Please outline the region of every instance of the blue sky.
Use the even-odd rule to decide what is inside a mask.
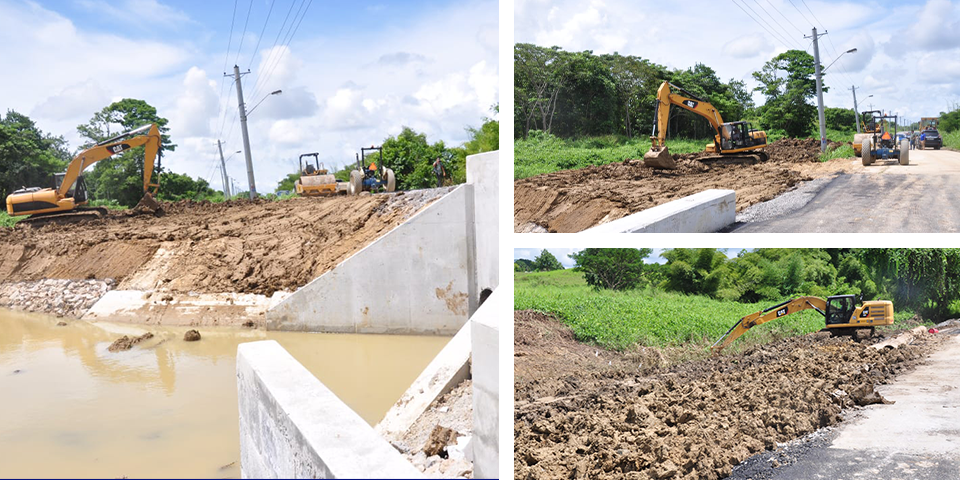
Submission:
[[[567,268],[571,268],[575,265],[569,255],[583,249],[581,248],[546,248]],[[543,248],[514,248],[514,260],[523,258],[533,260],[540,254]],[[666,259],[659,255],[667,249],[660,248],[653,248],[652,254],[645,259],[645,263],[666,263]],[[726,249],[720,249],[730,258],[736,257],[740,251],[745,249],[737,248],[728,248]]]
[[[0,41],[18,48],[4,50],[7,75],[0,77],[0,106],[29,115],[46,132],[64,136],[74,149],[82,143],[75,128],[109,103],[127,97],[144,99],[170,120],[172,141],[179,146],[163,158],[165,168],[210,180],[213,188],[221,188],[216,139],[224,140],[225,157],[241,149],[235,86],[221,74],[236,64],[252,72],[242,78],[248,111],[264,100],[250,116],[249,125],[258,192],[272,192],[278,180],[294,170],[299,153],[318,152],[328,168],[351,162],[360,147],[378,143],[407,126],[426,134],[429,141],[458,145],[467,139],[466,126],[478,126],[499,100],[498,41],[498,3],[494,0],[386,2],[339,2],[308,0],[243,0],[231,1],[200,2],[153,0],[70,0],[57,2],[0,0]],[[241,154],[227,160],[227,172],[240,183],[247,177]],[[279,89],[284,93],[267,98],[267,93]],[[294,17],[299,25],[293,34]]]

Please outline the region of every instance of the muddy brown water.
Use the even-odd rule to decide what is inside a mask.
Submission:
[[[237,344],[273,338],[371,425],[376,423],[449,339],[444,337],[328,334],[267,332],[236,328],[201,329],[201,342],[183,342],[184,328],[148,327],[155,337],[127,351],[111,353],[106,348],[121,335],[138,335],[148,329],[141,326],[71,321],[65,326],[57,326],[58,318],[0,310],[0,459],[0,477],[181,477],[216,478],[239,477],[239,433],[235,366]]]

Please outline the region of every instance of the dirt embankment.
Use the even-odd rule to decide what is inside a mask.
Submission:
[[[598,478],[652,478],[717,479],[729,475],[733,467],[753,454],[840,421],[843,409],[882,401],[873,388],[918,362],[941,341],[939,336],[923,335],[910,345],[880,351],[844,338],[832,338],[824,332],[791,338],[732,355],[681,364],[646,375],[636,374],[641,358],[601,351],[575,343],[559,322],[532,312],[515,313],[516,350],[515,417],[515,477],[521,479]],[[567,346],[573,354],[564,357]]]
[[[270,295],[279,290],[293,290],[309,282],[401,223],[421,208],[449,191],[445,188],[399,194],[365,195],[355,197],[299,198],[286,201],[236,201],[217,203],[184,201],[164,204],[165,215],[158,218],[151,215],[133,215],[129,212],[114,212],[105,219],[69,225],[49,225],[36,229],[28,228],[0,229],[0,283],[48,279],[115,279],[119,288],[206,293],[232,292]]]
[[[856,168],[848,159],[838,159],[823,163],[819,162],[819,140],[782,139],[764,148],[770,158],[767,162],[751,165],[706,165],[695,159],[705,154],[673,155],[679,168],[672,170],[659,170],[642,166],[642,160],[628,160],[624,162],[545,174],[515,181],[515,232],[576,232],[708,189],[732,189],[736,190],[738,211],[750,205],[769,200],[802,182]]]

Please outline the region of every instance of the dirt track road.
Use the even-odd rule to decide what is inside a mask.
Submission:
[[[830,180],[799,186],[798,194],[786,195],[753,206],[741,213],[737,220],[752,216],[759,219],[738,224],[728,231],[740,233],[766,232],[779,233],[809,232],[918,233],[960,231],[960,194],[956,188],[960,178],[960,152],[941,150],[915,150],[910,152],[911,165],[901,166],[892,161],[854,170],[858,173],[843,173]],[[859,165],[860,159],[849,161]]]
[[[764,472],[752,472],[751,478],[771,478],[780,480],[821,478],[924,479],[960,478],[960,361],[960,335],[951,335],[949,341],[927,359],[924,365],[896,379],[892,384],[879,387],[878,391],[888,400],[897,402],[891,405],[873,405],[866,407],[861,417],[840,427],[830,446],[812,449],[801,455],[796,463]]]

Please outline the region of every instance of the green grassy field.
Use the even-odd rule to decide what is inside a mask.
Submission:
[[[624,292],[596,291],[584,282],[580,273],[568,270],[549,272],[515,274],[515,310],[531,309],[551,314],[571,327],[578,340],[611,349],[623,350],[635,345],[666,347],[689,345],[705,348],[717,340],[741,317],[779,302],[749,304],[717,300],[706,297],[671,293],[652,288]],[[748,345],[765,342],[784,336],[804,334],[822,329],[824,325],[823,317],[813,310],[809,310],[755,327],[731,345],[733,352]],[[912,317],[911,312],[897,312],[897,322]]]
[[[574,140],[564,140],[548,134],[533,132],[528,139],[518,139],[515,143],[515,180],[551,172],[621,162],[627,159],[641,159],[650,148],[651,144],[648,138],[627,139],[621,136],[610,135]],[[709,139],[678,139],[667,141],[667,147],[671,153],[681,154],[702,152]]]

